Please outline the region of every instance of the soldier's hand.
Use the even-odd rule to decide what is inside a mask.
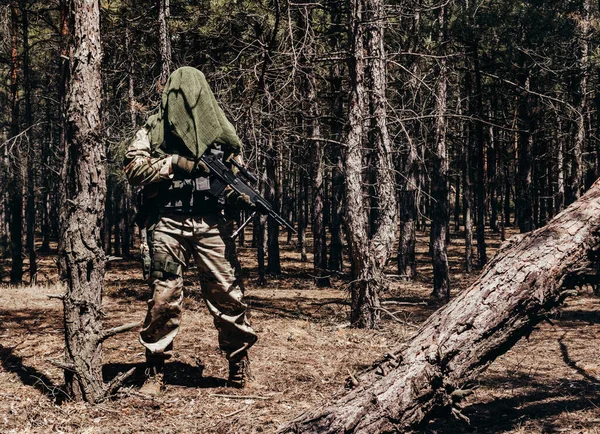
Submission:
[[[173,170],[179,172],[187,178],[191,178],[203,176],[206,176],[210,174],[210,170],[203,162],[199,160],[195,161],[179,155],[174,154],[171,161]]]
[[[230,207],[237,210],[248,210],[252,211],[256,210],[256,204],[251,201],[250,197],[246,194],[240,194],[235,191],[231,187],[227,186],[225,190],[226,203]]]
[[[246,194],[241,193],[243,194],[238,195],[237,199],[236,200],[237,207],[240,209],[244,209],[253,211],[257,208],[255,203],[251,201],[250,197]]]

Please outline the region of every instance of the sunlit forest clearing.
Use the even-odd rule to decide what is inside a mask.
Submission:
[[[295,414],[326,401],[329,395],[338,393],[355,373],[413,334],[414,330],[437,306],[427,304],[432,272],[425,251],[417,252],[419,278],[412,282],[394,281],[383,297],[383,306],[397,318],[384,315],[382,327],[376,331],[349,328],[347,279],[334,279],[333,288],[319,289],[312,283],[310,264],[297,261],[299,254],[289,247],[283,247],[283,274],[263,288],[256,285],[257,273],[253,248],[240,248],[240,258],[246,271],[247,299],[252,311],[252,321],[261,336],[251,364],[257,380],[252,388],[234,392],[224,387],[227,366],[219,353],[212,321],[196,291],[197,283],[192,277],[186,283],[189,289],[177,354],[169,372],[167,393],[159,399],[149,399],[135,393],[142,379],[143,359],[135,331],[124,334],[104,345],[105,381],[134,364],[141,370],[114,398],[99,405],[63,402],[62,372],[48,362],[61,357],[63,344],[61,302],[47,298],[61,289],[45,282],[56,278],[52,254],[40,259],[40,270],[46,277],[35,287],[5,287],[0,295],[1,315],[0,381],[3,385],[0,426],[2,432],[166,432],[227,432],[236,433],[273,432]],[[548,319],[529,339],[524,340],[502,357],[478,380],[478,387],[463,405],[470,424],[445,418],[435,419],[422,431],[427,433],[492,432],[515,433],[546,432],[599,432],[598,391],[600,387],[600,350],[594,344],[600,329],[598,318],[600,302],[586,287],[578,298]],[[108,326],[143,318],[148,291],[137,260],[112,260],[107,270],[104,309]],[[476,277],[460,272],[461,241],[451,243],[450,258],[453,281],[462,289]],[[490,243],[492,250],[500,246],[497,236]]]

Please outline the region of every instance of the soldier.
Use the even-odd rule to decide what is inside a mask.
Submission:
[[[141,224],[147,228],[151,259],[149,280],[153,293],[139,340],[146,349],[146,380],[139,392],[150,395],[158,395],[164,388],[164,364],[172,355],[173,341],[179,330],[183,296],[183,272],[190,258],[194,260],[200,273],[202,294],[218,332],[220,347],[229,361],[228,386],[242,388],[249,379],[248,349],[257,341],[257,335],[248,323],[241,282],[236,274],[226,232],[230,221],[225,217],[224,208],[231,206],[253,208],[246,195],[239,195],[229,189],[224,198],[216,198],[207,193],[210,182],[210,169],[197,159],[204,153],[218,150],[226,162],[241,155],[241,142],[232,126],[217,103],[202,73],[190,66],[173,71],[165,86],[159,113],[151,117],[130,142],[125,156],[124,169],[130,184],[143,186],[144,210]]]

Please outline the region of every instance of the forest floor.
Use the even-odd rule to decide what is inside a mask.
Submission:
[[[135,376],[113,399],[97,405],[64,401],[62,372],[48,361],[61,358],[63,343],[61,302],[46,295],[62,292],[56,283],[54,256],[41,256],[40,284],[32,287],[0,286],[0,433],[242,433],[273,432],[281,425],[313,406],[322,405],[333,395],[343,392],[345,379],[413,335],[415,326],[424,321],[437,307],[427,303],[432,279],[425,234],[421,234],[418,244],[419,277],[413,282],[402,282],[392,275],[390,289],[382,295],[387,310],[393,311],[399,322],[385,313],[380,330],[356,330],[349,327],[347,281],[342,277],[334,277],[332,289],[317,289],[312,282],[310,262],[302,263],[298,252],[282,243],[282,276],[270,277],[267,286],[257,287],[255,250],[241,247],[239,255],[246,272],[246,299],[251,307],[251,322],[261,338],[250,353],[255,380],[250,389],[232,390],[224,387],[228,364],[218,349],[213,322],[203,303],[192,272],[186,276],[187,298],[174,358],[167,366],[167,392],[158,399],[148,399],[136,393],[143,379],[143,353],[134,330],[110,339],[104,344],[104,373],[106,381],[133,366],[139,367]],[[431,420],[424,433],[600,433],[600,300],[585,289],[552,317],[498,360],[479,379],[479,388],[464,402],[464,412],[471,424],[448,417]],[[109,327],[143,319],[149,293],[136,260],[115,260],[108,263],[104,301],[105,325]],[[449,251],[454,295],[469,285],[478,275],[461,272],[464,244],[457,236]],[[500,244],[498,235],[489,233],[490,257]],[[6,276],[7,262],[0,263],[1,275]]]

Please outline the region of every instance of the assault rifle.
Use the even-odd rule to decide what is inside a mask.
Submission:
[[[223,153],[218,151],[214,152],[207,151],[199,158],[211,170],[210,193],[218,198],[223,196],[224,189],[229,185],[236,193],[247,195],[252,203],[256,205],[257,211],[267,215],[274,219],[277,223],[288,228],[295,234],[297,230],[289,223],[274,210],[273,206],[256,191],[249,183],[257,183],[258,179],[248,170],[233,159],[229,160],[238,170],[240,174],[236,174],[228,167],[223,163],[222,158]],[[256,210],[235,232],[232,236],[233,239],[238,235],[256,214]]]

